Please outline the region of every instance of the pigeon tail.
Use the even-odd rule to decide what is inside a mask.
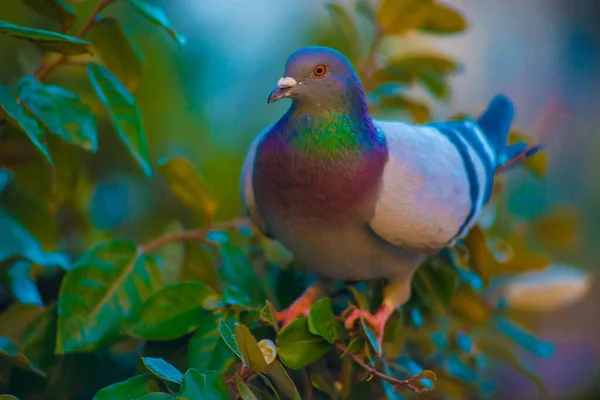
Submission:
[[[485,112],[478,118],[477,122],[489,141],[497,155],[499,160],[505,158],[504,154],[506,148],[506,144],[510,129],[514,116],[514,105],[505,95],[498,95],[493,98]]]

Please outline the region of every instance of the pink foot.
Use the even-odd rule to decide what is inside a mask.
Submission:
[[[284,327],[288,324],[293,320],[299,317],[308,316],[308,315],[313,304],[316,299],[318,292],[316,288],[311,286],[307,288],[305,292],[297,299],[287,308],[277,313],[276,317],[278,321],[282,322],[282,327]]]
[[[345,318],[344,326],[347,330],[351,330],[356,322],[362,317],[370,328],[373,329],[376,335],[379,346],[381,349],[385,326],[387,321],[395,309],[384,303],[375,315],[372,314],[368,311],[355,308],[345,311],[350,313]]]

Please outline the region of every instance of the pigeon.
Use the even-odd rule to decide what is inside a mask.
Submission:
[[[354,307],[345,311],[345,327],[350,330],[361,317],[375,330],[381,343],[385,324],[392,313],[410,299],[412,275],[424,261],[465,236],[476,222],[491,195],[496,169],[522,153],[506,143],[514,113],[512,102],[501,94],[493,98],[486,111],[476,120],[450,121],[418,125],[397,121],[381,121],[370,117],[362,84],[347,58],[335,49],[312,45],[296,50],[287,60],[284,73],[267,99],[269,104],[289,97],[292,104],[279,120],[263,131],[251,142],[241,171],[240,190],[245,210],[256,226],[267,236],[278,240],[309,267],[316,277],[303,294],[288,308],[277,314],[284,326],[295,318],[308,315],[311,306],[332,281],[365,281],[386,279],[382,304],[375,314]]]

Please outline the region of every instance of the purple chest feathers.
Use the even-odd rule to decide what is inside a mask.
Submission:
[[[257,202],[266,214],[276,213],[285,216],[293,216],[309,218],[331,219],[350,214],[375,195],[387,158],[387,150],[384,145],[367,150],[361,149],[333,149],[318,151],[300,150],[276,137],[267,136],[259,147],[254,168],[253,185]]]

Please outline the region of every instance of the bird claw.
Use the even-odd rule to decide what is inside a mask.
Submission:
[[[386,323],[394,309],[384,304],[375,315],[371,314],[369,311],[356,308],[355,306],[351,306],[343,312],[341,316],[344,320],[345,329],[349,331],[352,330],[357,321],[362,318],[367,325],[374,331],[380,349],[382,348],[383,338]]]
[[[303,317],[308,316],[316,295],[315,291],[310,287],[298,298],[287,308],[281,311],[276,313],[276,319],[280,322],[283,328],[293,320],[299,317]]]

